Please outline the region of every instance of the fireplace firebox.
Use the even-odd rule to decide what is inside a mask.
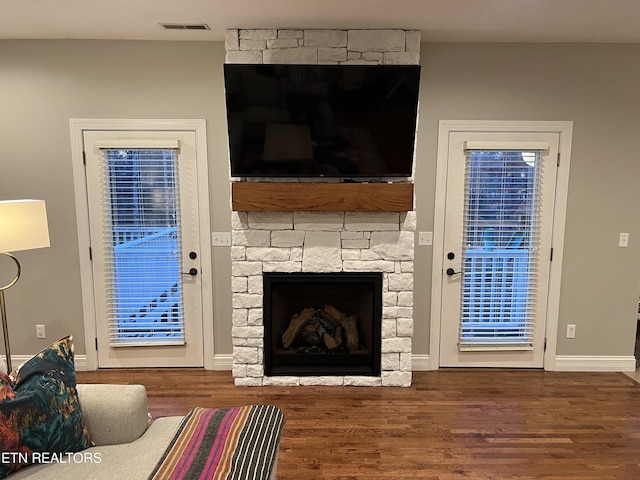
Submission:
[[[350,375],[380,376],[381,367],[382,279],[382,273],[357,272],[321,273],[287,273],[275,272],[263,274],[264,288],[263,308],[265,335],[264,350],[265,372],[266,376],[297,375],[301,376]]]

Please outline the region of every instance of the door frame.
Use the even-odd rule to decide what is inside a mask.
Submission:
[[[559,134],[559,163],[556,180],[552,238],[553,260],[550,266],[550,272],[546,318],[546,348],[544,354],[544,370],[555,371],[561,281],[570,160],[573,125],[573,121],[507,121],[467,120],[463,121],[441,120],[439,124],[438,139],[433,236],[430,331],[430,369],[435,370],[440,369],[440,344],[441,326],[444,249],[444,238],[449,147],[449,135],[454,132],[485,132],[489,133],[516,132],[550,132]]]
[[[83,143],[84,131],[92,130],[115,131],[137,130],[142,131],[187,131],[195,133],[198,188],[199,225],[201,267],[203,339],[204,368],[210,370],[214,369],[214,335],[213,322],[204,320],[213,318],[213,265],[210,241],[210,228],[208,173],[208,157],[205,119],[70,119],[71,145],[79,253],[84,330],[87,370],[98,370],[98,355],[96,344],[97,337],[95,299],[93,288],[93,272],[90,257],[90,235],[88,197],[84,166]]]

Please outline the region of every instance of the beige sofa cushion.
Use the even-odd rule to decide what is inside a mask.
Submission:
[[[141,437],[148,427],[149,421],[146,391],[143,385],[80,384],[79,384],[77,388],[85,423],[91,435],[91,439],[96,446],[111,445],[131,442]]]

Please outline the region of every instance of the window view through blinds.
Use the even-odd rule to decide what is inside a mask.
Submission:
[[[534,335],[534,310],[537,287],[537,256],[539,191],[538,186],[542,168],[540,151],[466,151],[463,276],[459,350],[531,349]]]
[[[183,310],[181,276],[179,200],[177,186],[176,149],[103,149],[103,159],[106,182],[105,197],[103,202],[104,236],[109,252],[106,268],[109,278],[105,279],[107,288],[110,346],[155,345],[169,345],[184,344]]]

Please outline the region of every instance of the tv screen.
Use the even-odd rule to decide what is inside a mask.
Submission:
[[[412,176],[412,171],[418,100],[420,65],[310,65],[224,64],[224,71],[231,171],[233,177],[309,176],[346,177]]]

